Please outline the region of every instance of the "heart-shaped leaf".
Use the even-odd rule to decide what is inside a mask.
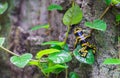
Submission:
[[[105,31],[107,27],[106,23],[102,20],[97,19],[97,20],[92,21],[94,22],[87,22],[86,21],[85,26],[95,29],[103,31]]]
[[[46,55],[57,52],[60,52],[60,50],[56,49],[47,49],[39,51],[36,55],[36,58],[39,59],[44,55]]]
[[[20,68],[24,68],[32,58],[32,54],[28,53],[26,53],[20,56],[12,56],[10,59],[11,63],[12,63],[18,67]]]
[[[78,74],[74,72],[70,72],[69,77],[70,78],[80,78]]]
[[[84,63],[89,64],[93,64],[94,62],[94,56],[92,51],[94,50],[90,49],[89,48],[87,56],[85,58],[81,56],[81,53],[80,55],[79,51],[81,48],[80,44],[79,46],[78,44],[76,48],[73,52],[73,53],[76,59],[81,62]]]
[[[54,62],[55,63],[63,63],[71,61],[72,57],[71,57],[70,53],[64,51],[60,51],[62,52],[50,54],[48,58],[50,60]]]
[[[120,59],[108,58],[106,59],[105,60],[103,64],[120,64]]]
[[[74,24],[78,24],[82,19],[83,14],[82,16],[82,10],[80,8],[76,3],[75,5],[68,9],[64,15],[63,18],[63,23],[67,26],[73,25]]]
[[[2,36],[0,39],[0,46],[2,46],[5,40],[4,36],[3,38]]]
[[[6,2],[0,2],[0,14],[2,14],[6,11],[8,7],[8,3]]]
[[[52,5],[48,6],[48,10],[51,10],[49,11],[54,10],[62,10],[63,9],[60,5],[56,4],[50,4]]]

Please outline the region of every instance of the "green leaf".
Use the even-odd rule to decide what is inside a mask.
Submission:
[[[105,0],[105,3],[108,5],[110,5],[112,1],[113,0]]]
[[[112,0],[112,4],[116,5],[120,3],[120,0]]]
[[[44,55],[46,55],[57,52],[60,52],[60,50],[56,49],[47,49],[39,51],[36,55],[36,58],[39,59]]]
[[[58,53],[53,53],[48,56],[48,59],[54,62],[55,63],[65,63],[71,61],[72,57],[71,56],[68,52],[62,51]]]
[[[48,63],[46,62],[42,62],[44,63],[40,63],[40,66],[43,68],[41,70],[48,68]]]
[[[62,47],[61,47],[57,45],[51,45],[50,48],[59,49],[57,50],[62,50]]]
[[[97,19],[97,20],[92,21],[94,22],[87,22],[86,21],[85,26],[95,29],[103,31],[105,31],[107,27],[106,23],[102,20]]]
[[[102,63],[105,64],[120,64],[120,59],[109,58],[105,59],[106,60]]]
[[[52,73],[50,72],[58,74],[59,73],[65,69],[69,67],[65,65],[56,64],[56,65],[43,69],[44,72],[47,73]]]
[[[39,64],[39,60],[30,60],[28,64],[31,65],[33,65],[38,66]]]
[[[37,25],[31,28],[30,30],[32,31],[37,30],[43,28],[49,29],[47,28],[49,28],[49,24],[44,24],[42,25]]]
[[[56,4],[50,4],[52,5],[48,6],[48,10],[51,10],[49,11],[54,10],[63,10],[63,9],[60,5]]]
[[[0,39],[0,46],[2,46],[5,41],[5,39],[6,38],[2,37]]]
[[[45,42],[40,45],[57,45],[61,47],[64,45],[64,42],[54,41],[48,41],[50,42]]]
[[[116,17],[116,22],[120,22],[120,14],[117,14]]]
[[[57,50],[62,50],[62,49],[66,51],[66,52],[70,52],[69,48],[67,44],[64,44],[64,42],[62,44],[58,44],[56,46],[56,43],[55,43],[50,46],[50,48],[59,49]],[[63,45],[64,45],[64,46],[63,47]]]
[[[94,56],[92,51],[94,50],[90,49],[89,48],[87,56],[85,58],[81,56],[81,53],[80,55],[79,51],[81,48],[80,44],[79,46],[78,44],[76,48],[73,52],[73,54],[77,60],[83,63],[89,64],[93,64],[94,62]]]
[[[118,42],[120,42],[120,37],[118,37]]]
[[[67,51],[65,52],[70,52],[70,48],[69,50],[68,44],[65,44],[63,48],[63,50]]]
[[[80,78],[78,74],[74,72],[70,72],[69,77],[70,78]]]
[[[12,56],[10,59],[11,63],[12,63],[18,67],[20,68],[24,68],[32,58],[32,54],[28,53],[26,53],[20,56]]]
[[[72,24],[77,24],[82,20],[83,14],[82,16],[82,11],[78,5],[76,3],[75,5],[68,9],[64,15],[63,18],[63,23],[67,26],[74,25]]]
[[[0,2],[0,14],[2,14],[6,11],[8,7],[8,3],[6,2]]]

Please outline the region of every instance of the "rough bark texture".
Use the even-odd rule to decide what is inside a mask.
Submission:
[[[63,15],[67,9],[71,6],[71,1],[69,0],[14,0],[14,6],[12,10],[10,18],[11,22],[10,43],[9,49],[14,52],[20,54],[27,52],[33,53],[34,55],[38,51],[48,47],[42,46],[41,47],[40,43],[51,40],[56,40],[63,41],[64,37],[65,37],[65,33],[67,29],[66,26],[63,25],[62,20]],[[82,78],[120,78],[120,72],[117,70],[118,66],[114,65],[104,65],[103,63],[104,59],[109,58],[118,58],[117,41],[118,28],[114,25],[115,19],[115,17],[112,12],[112,9],[110,9],[103,19],[107,22],[107,30],[104,32],[95,30],[92,34],[92,42],[96,45],[97,49],[97,52],[95,56],[95,64],[93,65],[80,64],[78,61],[73,58],[72,62],[68,64],[70,67],[68,72],[73,71],[77,72],[80,76]],[[25,67],[24,69],[20,69],[16,67],[9,62],[5,63],[5,60],[2,64],[0,60],[0,70],[0,77],[3,78],[44,78],[44,77],[39,70],[34,67]],[[85,30],[90,30],[92,29],[84,27],[84,22],[89,21],[96,19],[100,16],[107,6],[103,2],[102,0],[76,0],[76,3],[78,3],[82,10],[84,14],[84,17],[82,21],[79,25],[81,27]],[[47,7],[50,3],[55,3],[59,4],[63,7],[64,11],[52,11],[48,12]],[[50,29],[42,29],[35,31],[30,31],[30,28],[36,25],[41,24],[46,24],[44,23],[49,23],[50,25]],[[70,49],[73,49],[75,38],[71,30],[67,43],[69,44]],[[61,73],[58,77],[59,78],[64,78],[65,73]],[[7,67],[7,68],[2,65],[4,62]],[[56,78],[53,76],[51,76],[51,78]],[[4,30],[7,31],[9,30]]]

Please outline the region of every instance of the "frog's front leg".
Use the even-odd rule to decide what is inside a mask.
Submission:
[[[90,44],[87,46],[92,49],[93,49],[93,50],[94,55],[96,51],[96,47],[94,45]]]
[[[74,48],[76,48],[78,43],[82,40],[78,37],[77,37],[74,44]]]

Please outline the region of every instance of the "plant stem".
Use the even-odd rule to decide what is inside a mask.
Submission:
[[[76,0],[71,0],[72,3],[76,2],[74,1]]]
[[[110,9],[111,5],[109,5],[104,11],[99,18],[100,19],[102,19],[105,14],[106,14],[109,9]]]
[[[43,69],[41,65],[41,62],[38,62],[39,66],[38,64],[38,67],[44,75],[46,78],[49,78],[45,72],[44,73]]]
[[[56,74],[56,78],[58,78],[58,74]]]
[[[16,56],[20,56],[19,55],[7,49],[2,46],[0,46],[0,48],[4,50],[8,53]]]
[[[70,26],[66,26],[68,27],[66,34],[64,41],[64,45],[66,42],[69,34],[70,28]]]
[[[66,69],[65,72],[65,78],[68,78],[68,69]]]
[[[49,76],[46,76],[46,78],[49,78]]]

